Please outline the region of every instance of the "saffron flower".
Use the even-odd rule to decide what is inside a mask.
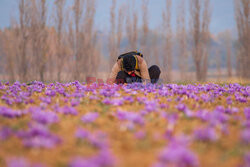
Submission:
[[[77,115],[78,113],[78,111],[73,107],[67,106],[65,106],[61,108],[60,107],[59,112],[64,114],[67,115]]]
[[[218,137],[214,129],[210,127],[208,127],[204,128],[196,129],[194,132],[194,138],[195,140],[206,141],[215,141],[219,138]]]
[[[110,150],[106,149],[101,149],[98,154],[91,157],[76,157],[72,159],[69,165],[71,167],[114,167],[116,164],[116,159],[113,154],[112,154]]]
[[[48,111],[39,110],[32,113],[32,119],[40,123],[45,124],[49,124],[58,122],[59,120],[58,115],[57,117],[56,113],[49,111]]]
[[[61,143],[61,139],[55,135],[50,132],[47,127],[41,124],[31,124],[28,130],[26,131],[19,131],[15,134],[20,138],[21,138],[23,143],[25,147],[38,148],[52,148]]]
[[[244,129],[241,133],[241,141],[245,144],[250,144],[250,129],[248,128]]]
[[[30,163],[24,158],[18,157],[20,158],[14,157],[16,158],[12,158],[7,161],[7,166],[10,167],[29,167],[30,165]]]
[[[80,100],[78,99],[72,99],[71,102],[71,106],[74,107],[79,105],[80,104]]]
[[[6,117],[9,118],[14,118],[19,117],[23,115],[23,112],[20,110],[14,110],[10,108],[4,107],[0,107],[0,116]]]
[[[180,167],[194,167],[199,166],[198,158],[197,157],[192,151],[188,149],[185,140],[181,139],[182,137],[181,138],[173,139],[170,142],[159,154],[158,157],[158,161],[152,166],[155,167],[163,167],[167,166]]]
[[[244,109],[244,112],[246,119],[250,120],[250,107],[248,107]]]
[[[6,140],[13,134],[12,129],[11,129],[8,127],[2,127],[0,131],[0,142],[2,140]]]
[[[80,130],[80,128],[78,129],[77,130],[75,134],[76,137],[82,139],[86,139],[90,136],[90,132],[86,130],[81,128]]]
[[[85,123],[91,123],[95,121],[99,116],[100,115],[96,112],[90,112],[81,117],[81,121]]]
[[[146,137],[146,133],[143,131],[139,131],[135,133],[135,137],[138,139],[144,139]]]

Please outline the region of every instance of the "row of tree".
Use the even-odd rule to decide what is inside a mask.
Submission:
[[[211,21],[211,15],[210,0],[188,0],[189,4],[188,9],[185,5],[186,0],[180,0],[180,5],[178,6],[177,25],[176,33],[173,33],[171,22],[172,16],[172,0],[166,0],[166,4],[162,14],[162,22],[161,31],[157,30],[150,30],[149,25],[149,14],[148,10],[149,0],[143,0],[140,10],[134,8],[135,5],[129,3],[122,5],[117,9],[117,1],[113,0],[110,9],[110,30],[108,33],[108,43],[106,46],[106,39],[103,43],[100,36],[95,25],[96,0],[74,0],[72,6],[67,7],[65,0],[55,0],[53,8],[53,12],[49,16],[48,8],[45,0],[19,0],[19,18],[12,20],[11,27],[0,31],[0,69],[2,69],[1,77],[4,77],[11,81],[17,80],[24,81],[36,80],[49,81],[55,81],[84,80],[87,75],[97,76],[100,68],[104,63],[105,47],[108,48],[109,57],[107,65],[111,68],[115,62],[118,55],[122,52],[133,50],[139,50],[146,55],[145,58],[148,64],[158,64],[162,70],[162,77],[168,81],[172,80],[172,76],[174,52],[178,55],[178,65],[182,80],[187,80],[189,76],[185,73],[190,69],[191,64],[195,67],[196,79],[202,81],[207,79],[209,56],[211,56],[211,34],[209,30],[209,26]],[[237,52],[237,66],[236,70],[238,75],[245,78],[250,78],[250,70],[247,69],[250,62],[249,47],[249,0],[235,0],[235,18],[237,23],[238,39],[236,46]],[[224,46],[227,48],[227,73],[230,78],[232,75],[232,45],[229,32],[225,36]],[[142,25],[140,28],[138,22],[140,12],[142,16]],[[48,19],[52,19],[53,23],[48,25]],[[174,37],[177,39],[177,46],[175,46]],[[152,38],[152,33],[158,34]],[[126,41],[126,46],[121,44]],[[185,16],[189,13],[189,19]],[[219,50],[215,52],[219,55]]]
[[[19,0],[19,20],[14,19],[10,28],[4,29],[1,33],[1,46],[2,50],[1,59],[1,66],[4,66],[4,71],[3,75],[7,75],[10,81],[19,80],[23,81],[38,80],[44,81],[47,80],[58,80],[56,81],[84,78],[86,74],[92,72],[94,76],[97,71],[95,67],[98,66],[99,62],[100,50],[98,45],[96,36],[97,32],[94,28],[95,4],[95,0],[75,0],[72,7],[66,9],[65,0],[56,0],[53,7],[54,7],[53,13],[51,17],[53,21],[53,25],[48,25],[48,8],[45,0]]]

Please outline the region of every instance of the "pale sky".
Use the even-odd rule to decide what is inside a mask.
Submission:
[[[234,7],[233,0],[211,0],[212,14],[211,22],[210,27],[210,31],[213,33],[218,33],[225,30],[230,30],[235,34],[236,28],[234,13]],[[0,0],[0,28],[9,27],[11,21],[11,17],[17,17],[18,10],[17,5],[18,0]],[[110,9],[112,0],[97,0],[97,6],[95,22],[98,28],[102,31],[108,30],[110,25],[109,24]],[[160,27],[162,20],[162,12],[165,6],[165,0],[149,0],[149,25],[151,29],[155,28]],[[117,6],[128,3],[133,4],[134,1],[134,6],[136,10],[139,10],[143,0],[121,0],[117,0]],[[175,30],[176,20],[176,9],[179,5],[180,0],[173,0],[172,11],[172,26]],[[47,0],[50,11],[52,8],[54,0]],[[66,0],[68,5],[71,5],[73,2],[73,0]],[[186,0],[186,3],[188,4],[189,0]],[[188,11],[188,5],[186,6]]]

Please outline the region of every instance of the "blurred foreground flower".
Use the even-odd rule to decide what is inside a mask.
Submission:
[[[116,159],[112,154],[110,150],[106,149],[101,149],[98,154],[91,157],[77,157],[72,159],[69,165],[71,167],[115,167],[116,163]]]
[[[99,116],[100,115],[96,112],[90,112],[81,117],[82,122],[87,123],[91,123],[95,121]]]
[[[164,167],[168,166],[175,167],[195,167],[199,166],[198,158],[192,151],[187,148],[188,141],[186,137],[184,136],[180,136],[177,138],[173,138],[167,146],[159,153],[158,157],[158,161],[154,164],[153,163],[153,167]]]
[[[52,148],[61,143],[62,141],[60,138],[50,132],[47,127],[41,124],[32,124],[27,131],[23,131],[21,130],[16,133],[17,136],[22,139],[23,144],[27,147],[38,148]]]
[[[194,137],[196,140],[205,141],[215,141],[219,138],[218,137],[214,129],[210,127],[208,127],[204,128],[196,129],[194,132]]]

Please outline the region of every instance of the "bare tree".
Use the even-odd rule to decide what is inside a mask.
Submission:
[[[19,40],[19,44],[18,45],[19,47],[18,52],[20,52],[20,56],[17,57],[19,64],[18,66],[19,68],[18,72],[20,77],[21,81],[27,81],[28,78],[27,77],[29,61],[28,62],[27,48],[29,37],[28,27],[30,26],[31,17],[29,13],[27,12],[31,11],[29,9],[29,2],[26,0],[19,0],[19,26],[17,30],[17,36]]]
[[[196,69],[196,79],[200,81],[200,80],[204,80],[206,79],[208,63],[207,61],[208,57],[209,49],[209,36],[210,38],[209,27],[211,14],[210,13],[209,0],[202,1],[200,0],[190,0],[190,13],[191,17],[190,24],[190,29],[192,34],[193,40],[192,57],[193,55],[194,62]]]
[[[220,54],[221,54],[219,49],[217,48],[215,52],[215,60],[217,72],[217,77],[219,80],[222,74],[221,67],[221,58]]]
[[[118,18],[115,11],[116,11],[116,0],[112,0],[112,5],[110,9],[110,22],[111,30],[109,36],[109,50],[110,54],[109,61],[110,68],[111,68],[117,59],[117,57],[119,54],[121,48],[120,47],[121,42],[123,34],[124,13],[124,5],[120,6],[118,16]],[[115,20],[118,19],[117,21]]]
[[[18,70],[16,68],[17,63],[16,59],[16,55],[18,48],[15,47],[19,45],[18,44],[16,38],[15,31],[14,33],[13,30],[4,29],[2,38],[4,42],[3,43],[3,53],[4,55],[2,59],[5,63],[3,64],[5,72],[9,81],[14,82],[17,78],[17,72]]]
[[[142,29],[141,46],[141,50],[143,54],[148,55],[144,57],[147,62],[151,61],[150,57],[151,53],[150,54],[150,49],[147,48],[148,38],[149,29],[148,24],[148,6],[149,0],[143,0],[142,9]]]
[[[205,0],[204,3],[203,7],[202,26],[202,51],[203,49],[204,58],[202,66],[202,80],[206,80],[207,73],[208,67],[208,60],[210,45],[210,34],[209,27],[211,19],[210,20],[211,16],[210,1],[211,0]]]
[[[232,77],[232,60],[231,56],[232,58],[231,54],[232,50],[231,52],[232,46],[232,42],[231,42],[232,40],[230,32],[228,35],[228,38],[226,42],[226,50],[227,54],[226,52],[227,58],[227,74],[229,78]]]
[[[4,41],[3,37],[4,35],[1,29],[0,31],[0,75],[2,75],[3,67],[3,62],[4,52],[3,45]]]
[[[165,43],[164,47],[163,66],[165,72],[166,72],[165,76],[163,76],[167,81],[171,81],[172,77],[171,75],[172,71],[172,36],[171,19],[171,12],[172,0],[166,0],[166,5],[165,12],[164,10],[162,15],[163,19],[163,24],[165,36]]]
[[[94,25],[95,7],[95,0],[90,0],[92,1],[86,1],[84,11],[84,16],[82,26],[82,30],[81,34],[83,38],[82,39],[82,44],[84,49],[85,50],[81,49],[81,54],[83,57],[81,64],[81,66],[83,66],[82,70],[84,71],[84,75],[86,76],[88,74],[96,75],[98,69],[99,59],[99,55],[96,49],[98,44],[96,39],[97,33],[94,29]]]
[[[127,12],[126,21],[126,32],[129,43],[129,50],[137,50],[138,31],[138,15],[136,11],[135,12],[134,7],[132,11],[131,10],[129,5],[127,8],[127,10],[130,12]]]
[[[33,60],[33,67],[35,70],[36,74],[33,75],[39,76],[35,78],[44,81],[45,79],[46,65],[48,57],[48,52],[47,54],[48,49],[47,38],[47,31],[46,27],[47,19],[47,9],[46,0],[31,0],[31,9],[29,13],[31,16],[31,22],[30,31],[32,48]]]
[[[57,35],[56,38],[56,59],[57,65],[56,63],[57,73],[57,79],[60,83],[61,79],[61,73],[64,66],[65,60],[65,55],[62,55],[66,52],[64,52],[63,39],[64,28],[65,20],[65,0],[57,0],[54,2],[55,6],[55,15],[54,19],[55,27]]]
[[[157,64],[159,66],[160,65],[159,52],[160,49],[158,48],[160,48],[157,40],[158,40],[157,35],[158,34],[154,32],[154,35],[152,41],[152,47],[151,45],[153,53],[151,54],[155,55],[152,57],[154,58],[152,63]]]
[[[74,77],[74,72],[75,72],[77,68],[75,67],[76,63],[75,50],[75,36],[74,32],[75,33],[73,25],[73,21],[71,20],[70,20],[67,26],[68,26],[68,31],[66,37],[66,38],[68,42],[67,44],[69,48],[68,55],[69,53],[68,61],[67,65],[69,69],[67,74],[67,78],[69,78],[74,79],[75,75]]]
[[[116,52],[117,54],[116,45],[116,31],[115,33],[116,27],[116,11],[115,13],[116,7],[116,0],[112,0],[112,5],[110,9],[110,24],[111,28],[110,26],[109,42],[109,51],[110,55],[109,60],[110,67],[111,69],[113,65],[116,60],[117,55]]]
[[[74,69],[75,69],[73,74],[73,78],[76,79],[79,77],[80,73],[81,56],[80,53],[81,44],[80,41],[80,28],[82,17],[83,10],[83,6],[85,1],[83,0],[74,0],[73,10],[74,24],[74,63]]]
[[[179,5],[179,9],[177,19],[177,34],[178,50],[177,49],[179,57],[179,58],[178,62],[180,71],[181,80],[187,80],[187,76],[186,73],[188,69],[188,64],[187,59],[188,61],[187,43],[186,25],[185,12],[186,12],[185,5],[185,0],[182,0]]]
[[[84,78],[91,73],[91,75],[93,75],[97,73],[99,61],[99,54],[96,49],[98,45],[97,40],[97,32],[94,28],[95,4],[95,0],[90,1],[82,0],[77,0],[73,1],[75,2],[73,6],[73,11],[74,23],[70,23],[69,30],[69,34],[74,34],[73,37],[69,37],[69,41],[73,41],[73,56],[74,64],[73,62],[74,68],[73,77],[76,81],[76,79],[81,80],[80,78]]]
[[[232,36],[230,31],[229,30],[225,30],[227,31],[224,31],[219,34],[218,35],[219,39],[221,39],[222,45],[226,50],[226,57],[227,61],[226,62],[227,71],[227,75],[229,78],[232,77]]]
[[[250,12],[249,8],[250,4],[250,1],[248,0],[235,0],[235,16],[237,24],[238,36],[238,45],[237,49],[238,49],[237,53],[238,53],[237,57],[238,61],[238,75],[239,73],[241,77],[246,78],[250,78],[250,72],[249,68],[250,60],[250,49],[249,45],[250,41],[250,32],[249,23],[250,17],[249,19]]]
[[[121,46],[121,41],[123,36],[123,32],[124,16],[124,9],[125,9],[123,5],[119,8],[118,18],[117,33],[117,39],[116,44],[117,42],[117,46],[116,46],[119,51],[121,51],[121,47],[120,44]]]

